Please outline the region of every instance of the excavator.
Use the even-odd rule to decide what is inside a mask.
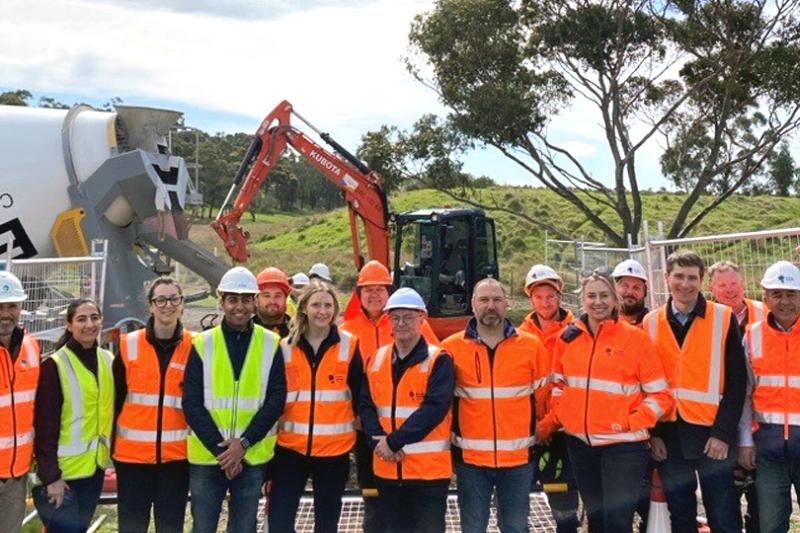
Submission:
[[[430,323],[439,338],[443,338],[463,328],[471,315],[471,297],[474,284],[486,277],[499,278],[494,221],[479,209],[434,208],[391,214],[383,185],[383,178],[338,143],[327,133],[322,132],[297,112],[289,102],[283,100],[262,121],[236,174],[218,215],[211,225],[220,237],[233,260],[242,263],[248,260],[247,243],[250,234],[239,223],[252,201],[287,148],[293,149],[340,189],[348,209],[355,268],[359,270],[366,260],[376,259],[392,270],[396,287],[413,287],[426,301]],[[292,116],[298,119],[333,149],[333,153],[291,123]],[[390,263],[392,225],[396,236],[394,246],[394,263]],[[366,246],[366,259],[362,251],[359,224],[363,227]],[[230,209],[225,210],[238,189]]]

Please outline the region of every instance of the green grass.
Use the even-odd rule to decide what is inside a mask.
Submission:
[[[307,271],[313,263],[320,261],[329,264],[339,286],[348,289],[354,283],[356,275],[352,255],[348,218],[345,208],[325,213],[301,214],[274,213],[257,215],[255,223],[246,215],[242,224],[251,234],[250,246],[251,258],[248,264],[256,272],[269,265],[279,266],[289,274],[299,271]],[[709,215],[695,230],[694,235],[717,234],[796,226],[800,221],[800,199],[790,198],[734,196]],[[474,191],[475,199],[485,204],[506,206],[532,217],[565,229],[575,238],[604,241],[602,233],[591,225],[585,216],[565,200],[546,190],[527,187],[497,187]],[[489,213],[496,221],[501,278],[518,292],[526,272],[532,264],[543,261],[545,233],[540,227],[508,214],[494,211]],[[669,193],[644,193],[643,198],[643,214],[653,233],[659,220],[668,227],[684,199],[684,195]],[[391,211],[398,212],[430,207],[463,206],[443,193],[433,190],[417,190],[397,194],[390,199]],[[217,236],[202,222],[193,227],[192,237],[200,244],[210,249],[216,246],[221,255],[224,251]],[[594,210],[612,226],[618,227],[616,214],[606,206],[594,205]],[[707,196],[700,199],[693,212],[698,211],[710,203],[713,197]]]

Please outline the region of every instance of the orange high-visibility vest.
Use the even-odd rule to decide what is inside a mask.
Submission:
[[[314,369],[310,366],[306,356],[301,348],[291,346],[286,339],[281,340],[281,348],[286,368],[287,397],[284,411],[278,425],[277,444],[305,455],[316,456],[336,456],[349,453],[356,441],[355,420],[351,393],[347,380],[349,370],[359,339],[343,330],[340,334],[340,341],[327,349]]]
[[[394,343],[379,348],[370,360],[366,371],[371,396],[376,407],[380,423],[384,431],[389,434],[402,426],[403,422],[422,404],[428,388],[428,380],[437,359],[442,352],[441,348],[429,345],[427,358],[405,370],[396,387],[393,385],[392,370],[392,362]],[[406,445],[402,449],[406,457],[398,463],[386,461],[373,453],[373,468],[375,475],[384,479],[400,480],[404,479],[425,480],[450,479],[452,472],[450,441],[451,415],[449,411],[444,420],[419,442]]]
[[[452,444],[461,449],[464,463],[495,468],[518,466],[530,461],[530,447],[534,446],[536,414],[534,407],[535,391],[546,383],[549,375],[548,357],[541,341],[536,337],[523,333],[505,338],[495,347],[494,358],[490,360],[487,346],[478,339],[469,338],[464,331],[451,336],[442,343],[442,348],[452,355],[455,369],[455,408],[459,427],[453,427]]]
[[[765,319],[768,311],[764,303],[760,301],[748,299],[745,298],[744,301],[747,307],[747,325],[753,324],[761,321]]]
[[[11,357],[7,349],[0,347],[0,478],[20,477],[29,471],[33,452],[34,421],[34,403],[39,375],[40,349],[36,339],[24,333],[16,361],[12,363]]]
[[[769,325],[766,319],[747,327],[745,338],[745,348],[750,360],[755,380],[752,397],[755,420],[760,423],[779,424],[784,427],[784,438],[789,439],[789,425],[800,426],[800,329],[797,325],[789,332],[780,331]]]
[[[351,318],[342,323],[339,329],[346,331],[356,336],[359,340],[359,348],[364,363],[380,347],[389,344],[393,341],[391,326],[388,313],[383,313],[377,322],[370,320],[362,308],[359,308],[358,313]],[[439,341],[426,318],[422,323],[421,335],[429,345],[438,345]]]
[[[153,464],[187,459],[186,439],[188,434],[188,427],[182,407],[182,389],[186,365],[192,346],[192,333],[184,329],[181,340],[174,350],[165,374],[162,378],[156,349],[147,341],[145,328],[122,336],[120,340],[120,356],[125,367],[127,383],[127,394],[117,420],[113,458],[122,462],[146,464]],[[163,385],[163,399],[160,393]]]
[[[662,416],[673,408],[674,401],[655,348],[645,332],[621,319],[602,321],[593,337],[582,320],[576,320],[567,332],[577,334],[568,341],[562,337],[556,342],[553,369],[554,388],[552,401],[553,415],[567,433],[580,439],[592,446],[641,441],[649,438],[648,429],[653,427]]]
[[[679,347],[668,322],[666,304],[651,312],[644,318],[644,328],[655,344],[670,386],[675,396],[677,412],[668,413],[665,419],[669,421],[676,421],[678,412],[686,422],[707,426],[713,425],[724,388],[725,362],[725,345],[729,330],[732,310],[727,306],[707,301],[705,317],[695,316],[682,346]]]
[[[534,314],[530,313],[526,316],[518,328],[519,331],[536,336],[544,345],[547,357],[546,366],[548,369],[552,367],[552,360],[554,347],[560,331],[576,318],[571,311],[566,310],[563,320],[555,321],[550,324],[545,332],[542,330],[534,319]],[[548,382],[545,386],[539,388],[536,392],[536,411],[537,419],[541,420],[545,418],[549,409],[552,390],[552,383]],[[560,309],[557,313],[561,313]]]

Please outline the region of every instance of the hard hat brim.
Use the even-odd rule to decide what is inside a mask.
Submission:
[[[783,290],[796,291],[800,291],[800,287],[788,287],[784,284],[768,282],[767,283],[761,282],[761,286],[763,289],[774,290]]]
[[[15,296],[4,298],[0,298],[0,303],[19,303],[23,302],[27,300],[27,295],[23,296]]]
[[[525,292],[530,296],[531,290],[537,286],[547,284],[554,288],[557,292],[562,293],[562,286],[557,280],[549,279],[541,279],[533,281],[525,287]]]

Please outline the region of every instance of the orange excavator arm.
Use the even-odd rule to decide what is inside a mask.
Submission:
[[[259,127],[216,219],[211,225],[221,238],[228,252],[235,262],[246,262],[248,257],[247,242],[249,235],[240,225],[241,218],[277,163],[288,145],[307,160],[342,191],[348,207],[355,265],[359,270],[365,261],[361,251],[358,219],[362,220],[365,230],[368,259],[377,259],[389,268],[390,241],[388,201],[382,187],[383,178],[342,147],[327,134],[319,131],[295,111],[290,103],[284,100],[268,114]],[[292,125],[290,121],[292,114],[309,127],[334,149],[338,156],[334,155]],[[224,211],[237,187],[239,191],[229,212]]]

